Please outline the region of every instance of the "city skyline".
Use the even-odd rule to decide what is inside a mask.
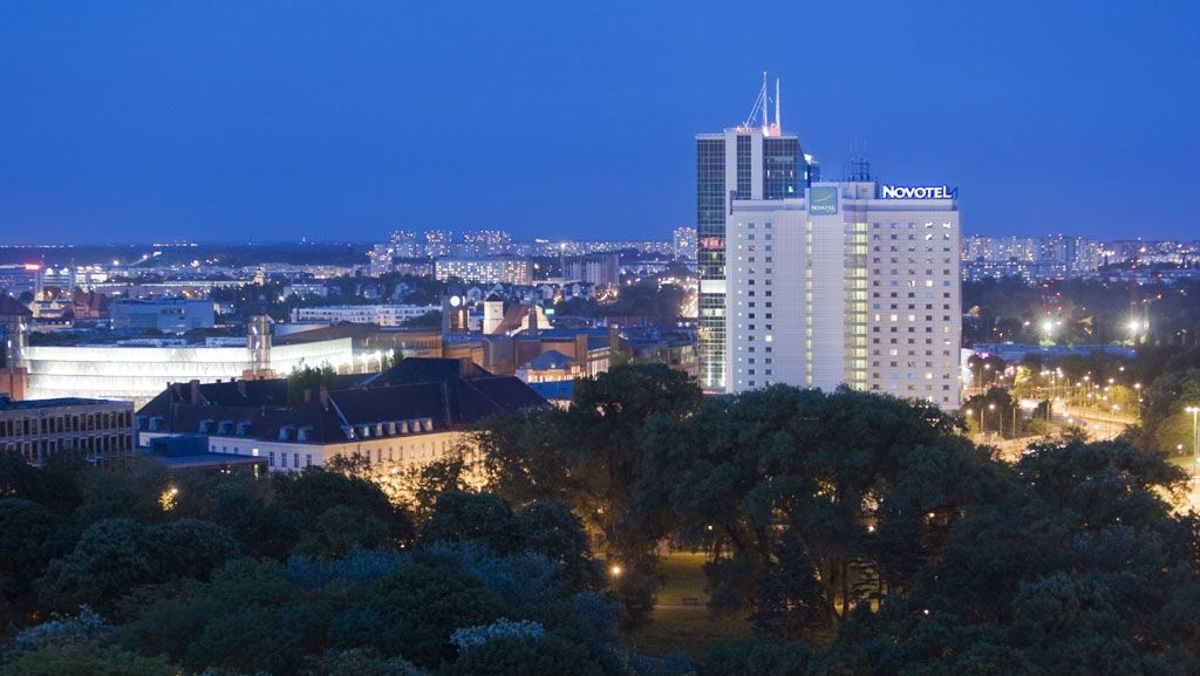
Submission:
[[[318,6],[262,7],[129,5],[62,12],[35,4],[0,8],[0,92],[11,104],[0,140],[7,150],[0,164],[2,242],[142,241],[152,229],[159,239],[231,240],[253,232],[259,241],[336,238],[368,241],[393,228],[507,228],[520,240],[556,232],[564,238],[630,238],[694,223],[692,136],[742,122],[764,70],[781,78],[784,125],[821,162],[824,178],[839,179],[855,144],[866,144],[878,175],[901,182],[959,187],[965,233],[997,236],[1055,231],[1115,240],[1131,230],[1154,239],[1187,238],[1200,198],[1186,191],[1169,201],[1146,200],[1134,213],[1122,208],[1128,198],[1188,176],[1188,161],[1200,148],[1200,132],[1188,122],[1200,110],[1200,94],[1185,81],[1197,59],[1189,6],[1159,12],[1100,6],[1080,15],[1074,7],[963,8],[864,6],[852,17],[863,48],[846,50],[839,30],[804,29],[805,49],[784,38],[802,26],[834,26],[848,18],[834,7],[776,8],[771,22],[710,5],[689,11],[618,4],[584,10],[511,12],[485,6],[365,7],[326,15]],[[1111,49],[1110,35],[1118,33],[1131,49]],[[866,79],[814,75],[854,72]],[[987,37],[967,28],[989,24]]]

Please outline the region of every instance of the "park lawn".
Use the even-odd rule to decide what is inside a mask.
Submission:
[[[657,593],[657,605],[649,625],[634,635],[625,637],[627,647],[643,655],[662,656],[674,652],[683,652],[695,658],[701,657],[711,647],[749,635],[751,631],[750,623],[742,616],[718,616],[706,608],[709,596],[705,589],[706,581],[703,569],[706,557],[698,553],[674,552],[664,558],[661,569],[663,582]],[[683,606],[685,599],[696,599],[697,606]]]
[[[706,606],[710,598],[705,588],[707,582],[703,569],[707,557],[701,553],[673,552],[663,559],[661,570],[663,582],[657,593],[657,604],[669,606],[683,605],[683,598],[698,599],[699,605]]]
[[[737,616],[724,617],[716,615],[706,608],[656,608],[650,624],[632,636],[625,637],[625,646],[640,654],[654,656],[663,656],[675,652],[682,652],[694,658],[701,658],[709,648],[750,635],[752,626],[745,618]]]

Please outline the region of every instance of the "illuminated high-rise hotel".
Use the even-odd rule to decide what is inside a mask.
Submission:
[[[700,385],[708,392],[723,392],[727,390],[726,281],[726,223],[734,200],[778,200],[800,196],[812,178],[812,161],[804,155],[798,136],[783,134],[780,117],[778,80],[775,89],[775,120],[769,121],[769,93],[765,79],[759,98],[746,123],[719,133],[697,135],[697,255],[700,277],[699,312]]]
[[[777,91],[774,123],[768,123],[766,84],[754,109],[763,108],[761,122],[697,137],[698,258],[700,269],[700,383],[706,391],[734,393],[778,383],[829,390],[841,385],[934,403],[949,410],[959,407],[959,354],[961,334],[960,229],[956,192],[944,186],[894,186],[874,183],[864,158],[846,181],[821,183],[811,158],[803,154],[798,138],[781,133]]]

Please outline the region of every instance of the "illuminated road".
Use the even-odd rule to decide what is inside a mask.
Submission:
[[[1060,408],[1062,412],[1055,416],[1056,422],[1066,423],[1070,420],[1078,420],[1086,423],[1083,427],[1090,440],[1110,440],[1116,438],[1134,421],[1130,418],[1110,413],[1071,407]]]

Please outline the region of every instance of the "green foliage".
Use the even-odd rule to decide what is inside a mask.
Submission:
[[[364,632],[352,642],[344,638],[341,643],[347,647],[374,647],[384,654],[402,656],[421,666],[433,667],[454,657],[455,651],[449,637],[459,627],[488,624],[503,615],[504,607],[500,598],[476,579],[451,568],[413,564],[382,580],[369,607],[380,619],[371,632]]]
[[[213,524],[197,521],[180,521],[148,528],[130,519],[110,519],[97,522],[88,528],[68,555],[51,563],[45,575],[36,584],[39,595],[48,606],[55,608],[72,608],[82,602],[107,607],[119,596],[137,586],[183,577],[203,577],[237,552],[237,545],[224,530]]]
[[[306,532],[296,547],[297,552],[312,555],[319,555],[339,557],[343,556],[356,546],[368,549],[383,546],[390,541],[388,524],[380,519],[348,506],[340,505],[329,508],[319,516],[312,529]]]
[[[16,452],[0,451],[0,496],[7,498],[21,498],[38,504],[55,513],[65,514],[74,509],[83,499],[77,483],[69,476],[62,472],[51,469],[34,469]]]
[[[573,406],[568,411],[548,410],[495,421],[479,434],[491,489],[517,505],[544,498],[563,498],[598,538],[608,557],[627,571],[616,588],[622,603],[624,625],[633,626],[645,621],[652,604],[658,542],[669,533],[663,504],[641,499],[634,488],[651,480],[643,463],[646,423],[658,417],[678,419],[699,409],[702,391],[684,374],[660,364],[629,364],[618,366],[592,380],[579,381],[575,386]]]
[[[313,661],[307,672],[314,676],[340,676],[351,674],[358,676],[425,676],[426,672],[404,659],[383,657],[372,651],[360,649],[330,652]]]
[[[517,530],[513,515],[508,503],[498,496],[488,493],[473,493],[454,491],[443,493],[437,497],[433,513],[422,529],[422,539],[427,542],[470,540],[478,540],[497,552],[510,552],[518,549]]]
[[[317,398],[321,389],[333,389],[337,373],[330,364],[324,363],[317,367],[305,367],[293,370],[287,377],[287,404],[293,407],[301,405],[307,400]]]
[[[405,320],[400,324],[404,328],[440,328],[443,320],[443,316],[441,311],[432,311],[419,316],[410,318]]]
[[[819,661],[812,649],[800,644],[758,640],[745,640],[711,649],[697,671],[698,676],[719,676],[727,674],[742,674],[746,676],[805,676],[815,672]]]
[[[512,635],[497,637],[465,650],[455,663],[442,672],[448,676],[529,676],[533,674],[571,676],[601,676],[606,673],[603,663],[592,656],[584,646],[552,636],[533,638]]]
[[[21,498],[0,499],[0,589],[9,602],[30,591],[32,583],[46,567],[50,561],[71,548],[71,534],[62,527],[60,518],[41,505]]]
[[[565,501],[557,499],[536,500],[527,505],[516,514],[515,526],[520,540],[522,550],[538,553],[559,564],[568,588],[572,590],[595,589],[601,585],[601,572],[599,563],[592,558],[586,533],[581,519],[573,513]]]
[[[279,506],[297,515],[303,528],[312,531],[319,528],[319,520],[330,508],[345,507],[375,518],[386,526],[388,540],[399,544],[411,541],[413,530],[411,518],[405,511],[392,504],[379,487],[365,479],[319,468],[309,468],[299,474],[288,474],[274,478],[275,500]]]
[[[128,518],[97,521],[85,531],[73,551],[65,557],[54,561],[43,578],[37,584],[39,594],[46,604],[54,608],[67,609],[84,602],[96,605],[109,603],[126,590],[153,581],[157,573],[155,562],[149,551],[150,543],[146,537],[144,526]]]
[[[20,653],[12,660],[0,666],[0,675],[7,676],[177,676],[180,670],[163,657],[145,657],[133,652],[89,641],[62,648],[52,648]]]
[[[678,421],[661,418],[652,423],[644,476],[654,478],[642,488],[644,499],[669,503],[682,541],[712,552],[713,606],[726,610],[751,609],[764,629],[792,627],[781,635],[794,637],[800,627],[831,629],[855,605],[884,590],[905,588],[920,564],[935,555],[947,521],[963,504],[993,489],[988,458],[956,434],[956,421],[931,407],[842,389],[830,395],[784,387],[776,387],[710,402],[695,415]]]

